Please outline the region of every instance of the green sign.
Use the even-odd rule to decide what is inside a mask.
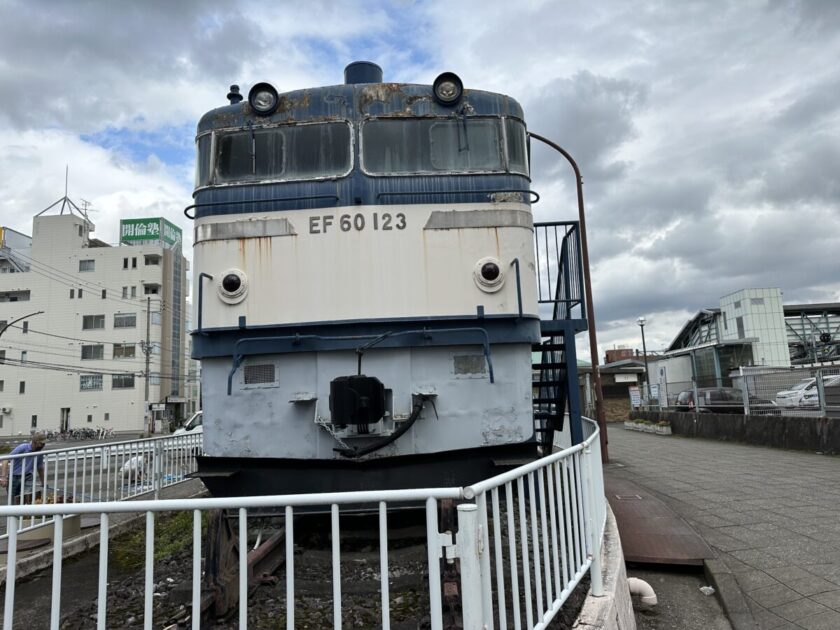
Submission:
[[[158,243],[170,248],[180,246],[182,238],[182,232],[177,226],[162,218],[144,218],[142,219],[125,219],[120,221],[120,242],[129,244],[150,243]]]

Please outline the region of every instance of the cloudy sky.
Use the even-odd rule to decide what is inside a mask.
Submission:
[[[507,93],[523,103],[530,130],[559,142],[577,158],[583,173],[600,348],[640,345],[635,318],[645,315],[648,348],[663,348],[697,309],[717,305],[718,297],[743,287],[780,287],[787,303],[840,300],[840,3],[834,0],[632,1],[333,2],[89,1],[60,2],[0,0],[0,190],[0,224],[31,234],[31,217],[64,194],[65,164],[70,166],[70,197],[90,201],[99,239],[116,242],[119,218],[163,215],[191,233],[182,211],[192,198],[194,124],[204,111],[224,104],[228,85],[269,81],[283,90],[341,83],[344,65],[354,60],[372,60],[383,67],[386,80],[429,84],[443,70],[457,71],[467,87]],[[533,208],[540,221],[577,218],[571,170],[549,152],[534,150],[534,186],[543,200]]]

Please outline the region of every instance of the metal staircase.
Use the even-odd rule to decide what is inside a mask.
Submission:
[[[534,429],[544,454],[551,453],[555,431],[563,431],[565,418],[568,411],[572,444],[581,443],[583,437],[575,344],[575,335],[588,329],[584,301],[579,227],[577,222],[547,222],[534,224],[539,303],[540,307],[542,342],[533,345],[533,387]]]

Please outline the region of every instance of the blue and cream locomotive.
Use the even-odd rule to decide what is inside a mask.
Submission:
[[[527,133],[520,104],[505,95],[465,89],[456,74],[444,73],[431,85],[384,83],[379,66],[359,61],[346,67],[345,84],[280,93],[266,82],[253,86],[246,101],[232,85],[228,105],[207,113],[198,124],[196,191],[187,215],[195,220],[194,273],[197,329],[193,333],[194,357],[201,360],[205,456],[198,459],[200,474],[213,494],[265,494],[466,484],[494,474],[501,463],[534,459],[561,422],[545,422],[557,409],[535,420],[532,351],[541,340]]]

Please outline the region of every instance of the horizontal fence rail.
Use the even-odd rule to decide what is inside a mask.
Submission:
[[[55,518],[51,627],[59,627],[63,525],[66,518],[78,514],[99,514],[101,523],[97,628],[107,628],[109,516],[118,513],[145,513],[145,546],[146,556],[143,627],[153,628],[155,528],[162,513],[187,513],[192,515],[191,626],[199,629],[202,592],[202,521],[209,510],[233,510],[239,557],[239,628],[247,628],[249,595],[246,565],[249,519],[267,509],[283,516],[285,545],[285,610],[278,610],[288,628],[295,628],[295,515],[311,507],[327,507],[332,548],[333,625],[342,626],[341,559],[341,514],[367,504],[379,515],[380,618],[382,628],[390,628],[388,509],[407,504],[422,505],[425,512],[429,620],[433,629],[443,628],[442,565],[459,561],[463,628],[545,628],[586,573],[590,570],[593,595],[602,594],[600,556],[606,513],[597,426],[587,420],[585,442],[480,483],[466,487],[225,498],[117,501],[107,502],[0,506],[0,518],[10,519],[4,617],[4,627],[13,627],[15,604],[15,571],[20,520]],[[458,533],[439,531],[439,501],[458,500]]]
[[[0,476],[5,481],[6,505],[22,506],[33,504],[83,504],[127,500],[149,493],[156,495],[163,488],[185,481],[196,469],[195,456],[203,452],[203,434],[184,434],[163,437],[45,450],[34,453],[0,456]],[[17,527],[20,532],[49,524],[52,520],[43,516],[17,519]],[[8,536],[10,530],[6,521],[7,528],[0,538]]]

